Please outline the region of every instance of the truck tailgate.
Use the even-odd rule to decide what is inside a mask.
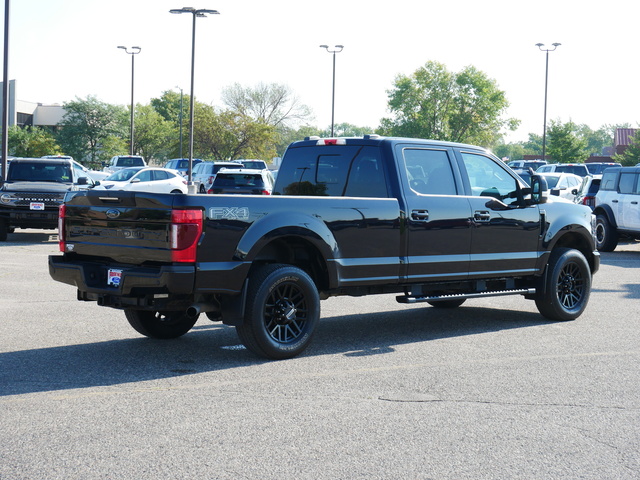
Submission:
[[[68,195],[61,213],[61,250],[67,253],[105,257],[120,263],[137,264],[152,262],[169,263],[183,260],[176,260],[176,243],[179,239],[194,246],[202,233],[202,226],[186,224],[176,229],[175,219],[174,200],[178,195],[163,194],[159,195],[140,192],[112,192],[95,190]],[[192,209],[188,211],[199,214],[201,223],[202,211]]]

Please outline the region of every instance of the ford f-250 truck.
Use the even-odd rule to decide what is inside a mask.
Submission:
[[[50,274],[54,279],[77,287],[77,299],[123,310],[131,326],[141,334],[156,338],[174,338],[189,332],[201,313],[235,327],[243,345],[259,356],[275,359],[294,357],[308,346],[320,317],[320,300],[330,296],[396,293],[399,303],[426,302],[435,307],[454,308],[471,298],[516,294],[535,301],[540,314],[552,320],[572,320],[581,315],[588,303],[592,277],[599,267],[599,255],[594,245],[594,220],[590,208],[543,196],[543,179],[533,176],[529,187],[504,163],[484,149],[468,145],[367,135],[361,138],[307,139],[291,144],[284,155],[272,196],[234,195],[181,195],[99,191],[69,193],[60,213],[60,254],[49,257]]]

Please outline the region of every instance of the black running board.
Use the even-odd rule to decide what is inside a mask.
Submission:
[[[464,299],[480,298],[497,296],[518,295],[533,295],[537,292],[535,288],[527,288],[525,289],[519,289],[471,293],[463,294],[455,294],[432,296],[414,296],[410,295],[396,296],[397,303],[413,304],[413,303],[442,301]]]

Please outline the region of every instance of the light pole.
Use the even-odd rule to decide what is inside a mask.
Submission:
[[[8,142],[9,100],[8,96],[9,90],[8,67],[9,53],[9,24],[10,0],[5,0],[4,21],[4,38],[3,61],[3,79],[2,94],[3,98],[2,113],[2,137],[1,141],[2,145],[0,164],[1,169],[0,184],[7,178],[8,162]]]
[[[126,46],[119,46],[116,48],[123,49],[126,53],[131,55],[131,110],[130,117],[131,115],[130,124],[130,155],[134,155],[134,111],[135,107],[134,100],[134,61],[135,55],[140,53],[141,48],[137,46],[132,46],[130,51]]]
[[[183,90],[180,86],[175,87],[180,90],[180,106],[179,121],[180,149],[179,158],[182,159],[183,157]]]
[[[192,49],[191,72],[191,77],[190,116],[190,123],[189,127],[190,131],[189,140],[189,153],[188,176],[188,189],[189,193],[195,193],[195,188],[192,181],[193,151],[194,110],[194,77],[195,55],[195,37],[196,17],[205,17],[209,14],[219,14],[219,12],[215,10],[203,9],[196,9],[192,7],[182,7],[184,8],[170,10],[170,13],[174,14],[191,13],[193,18],[192,27]]]
[[[332,106],[331,129],[331,135],[333,138],[334,132],[334,122],[335,100],[335,76],[336,58],[336,54],[341,52],[345,46],[341,45],[335,45],[332,50],[328,45],[320,45],[320,48],[324,48],[333,55],[333,72],[332,79],[333,77],[332,86]]]
[[[545,85],[544,106],[544,123],[543,127],[542,150],[542,160],[546,160],[546,139],[547,117],[547,99],[548,77],[548,68],[549,52],[554,51],[557,47],[561,45],[560,43],[553,43],[552,46],[554,48],[543,48],[545,44],[539,43],[535,45],[542,51],[546,53]]]

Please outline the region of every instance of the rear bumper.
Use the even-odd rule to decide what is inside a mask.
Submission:
[[[97,262],[70,260],[65,255],[49,256],[49,273],[54,280],[77,287],[80,294],[90,300],[96,300],[98,296],[119,297],[141,297],[157,294],[182,295],[193,295],[195,276],[195,267],[191,265],[178,266],[170,265],[153,267],[108,265]],[[107,285],[108,273],[110,269],[116,269],[121,271],[121,279],[118,286]]]

